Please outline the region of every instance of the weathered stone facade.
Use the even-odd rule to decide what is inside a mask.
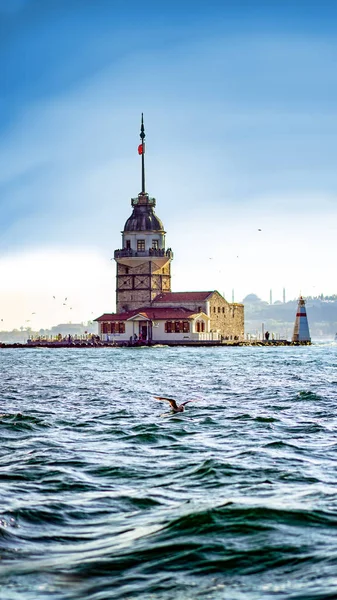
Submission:
[[[209,302],[210,329],[215,332],[219,331],[225,340],[243,339],[244,335],[244,308],[243,304],[237,304],[239,303],[232,304],[228,303],[219,293],[215,291]]]
[[[117,312],[129,311],[145,306],[149,306],[157,295],[162,292],[167,292],[171,290],[170,259],[163,266],[159,266],[154,259],[143,262],[135,259],[133,266],[117,263],[117,278],[116,301]]]

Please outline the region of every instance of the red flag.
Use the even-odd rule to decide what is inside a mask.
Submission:
[[[138,147],[138,154],[141,155],[144,153],[145,153],[145,146],[144,144],[140,144]]]

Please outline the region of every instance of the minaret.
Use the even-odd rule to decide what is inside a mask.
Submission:
[[[159,293],[171,291],[171,261],[173,257],[172,249],[165,249],[165,233],[163,224],[153,211],[157,201],[145,192],[145,131],[142,113],[140,137],[141,142],[138,148],[138,153],[141,157],[141,191],[136,198],[131,198],[132,214],[126,221],[122,235],[122,249],[114,251],[114,257],[117,264],[116,283],[116,309],[118,313],[143,307],[149,307],[154,299]]]
[[[292,339],[293,342],[311,342],[307,317],[304,297],[300,296],[298,301],[298,305]]]

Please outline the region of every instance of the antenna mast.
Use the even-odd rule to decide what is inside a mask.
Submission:
[[[141,119],[141,129],[140,134],[141,142],[140,149],[141,147],[142,167],[142,186],[141,193],[145,195],[145,164],[144,160],[145,150],[145,135],[143,118],[143,114],[142,112]]]

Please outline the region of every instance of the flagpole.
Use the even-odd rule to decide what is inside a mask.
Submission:
[[[144,160],[145,148],[145,142],[144,144],[145,135],[143,119],[143,114],[142,112],[141,121],[141,131],[140,135],[142,147],[142,194],[145,194],[145,164]]]

